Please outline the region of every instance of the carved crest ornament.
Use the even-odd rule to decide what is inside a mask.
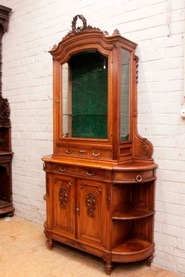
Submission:
[[[82,15],[75,15],[77,16],[73,17],[72,23],[71,27],[72,27],[71,31],[68,32],[66,36],[63,37],[63,40],[69,37],[79,34],[83,32],[96,31],[101,31],[100,29],[96,27],[92,27],[91,25],[87,25],[87,22],[84,16]],[[120,34],[119,30],[117,29],[115,29],[113,33],[113,35],[116,34]],[[82,22],[82,26],[78,26],[77,24],[77,22],[78,24],[80,19]],[[103,31],[104,35],[107,36],[109,35],[107,31]],[[59,46],[55,44],[52,49],[53,50],[54,50]]]

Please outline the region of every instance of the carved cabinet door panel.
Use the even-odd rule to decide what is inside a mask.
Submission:
[[[105,202],[106,187],[104,183],[88,180],[77,180],[77,184],[78,196],[76,209],[77,211],[77,227],[78,239],[85,242],[101,246],[105,246],[106,232],[106,200]]]
[[[53,203],[52,207],[53,221],[53,228],[59,232],[61,233],[61,232],[71,236],[74,237],[75,231],[75,214],[74,210],[75,204],[75,180],[72,178],[58,175],[54,175],[52,179],[53,187],[53,199],[52,203]]]

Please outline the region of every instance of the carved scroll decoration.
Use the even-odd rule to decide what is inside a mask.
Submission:
[[[95,216],[94,212],[96,208],[96,199],[93,193],[91,191],[86,197],[86,202],[87,212],[88,216],[93,218]]]
[[[148,140],[144,140],[141,145],[139,149],[139,156],[146,159],[146,158],[150,158],[152,154],[153,151],[151,150],[153,150],[151,144]]]
[[[76,248],[84,250],[86,250],[86,248],[83,244],[83,243],[78,242],[71,240],[68,239],[67,241],[66,239],[67,243],[68,244],[75,247]]]
[[[105,175],[106,180],[107,179],[110,179],[111,177],[111,171],[107,171]]]
[[[135,137],[136,146],[134,150],[135,154],[134,153],[135,157],[138,157],[144,159],[151,159],[152,161],[153,147],[153,146],[150,141],[144,138],[143,138],[137,133]]]
[[[46,174],[46,192],[48,196],[49,194],[49,178]]]
[[[109,210],[110,209],[111,195],[111,186],[112,185],[108,184],[107,189],[107,209]]]

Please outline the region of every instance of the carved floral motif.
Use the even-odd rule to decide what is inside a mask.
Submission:
[[[96,208],[96,200],[94,195],[91,191],[86,197],[86,207],[88,208],[87,211],[89,217],[93,217],[95,216],[94,212]]]
[[[1,97],[0,100],[0,119],[8,119],[10,115],[10,109],[8,101],[8,99],[5,99]]]
[[[61,208],[66,209],[66,204],[68,201],[68,194],[64,186],[61,186],[59,190],[59,194],[60,206]]]

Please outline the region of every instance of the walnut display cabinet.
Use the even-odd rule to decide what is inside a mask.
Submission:
[[[47,218],[44,226],[49,248],[52,249],[55,240],[97,256],[104,260],[106,273],[110,275],[114,263],[119,262],[123,263],[145,260],[150,267],[154,251],[153,231],[154,223],[154,192],[156,176],[155,172],[157,167],[152,158],[153,146],[147,139],[140,136],[137,131],[137,76],[138,58],[135,54],[136,44],[120,35],[117,29],[111,36],[97,28],[87,25],[86,19],[81,15],[76,15],[72,21],[72,30],[63,38],[61,42],[50,51],[53,58],[53,105],[54,133],[53,154],[42,158],[46,175],[46,208]]]
[[[7,31],[8,27],[9,16],[11,12],[10,8],[0,5],[0,215],[13,215],[14,209],[12,201],[12,161],[13,153],[11,147],[11,129],[10,112],[10,108],[8,99],[2,97],[2,69],[1,71],[2,65],[2,38],[5,32]]]

